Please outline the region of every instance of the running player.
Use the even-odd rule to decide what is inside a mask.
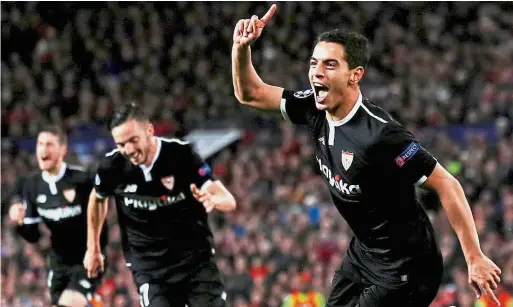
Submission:
[[[86,272],[82,264],[86,249],[87,235],[87,207],[89,195],[93,187],[93,177],[81,167],[66,164],[64,160],[67,150],[67,139],[65,133],[57,127],[49,126],[42,130],[38,135],[36,149],[36,155],[40,171],[24,179],[18,190],[22,202],[16,202],[10,207],[9,214],[10,220],[17,225],[18,232],[24,239],[31,243],[37,242],[40,237],[39,224],[43,221],[51,233],[51,250],[48,261],[48,285],[50,290],[52,306],[86,306],[93,297],[96,289],[101,284],[101,274],[91,279],[87,278]],[[107,242],[106,238],[107,232],[103,231],[101,237],[100,252],[104,248]]]
[[[92,277],[103,269],[99,245],[99,234],[105,218],[107,207],[107,199],[115,197],[125,256],[140,294],[141,307],[186,306],[192,307],[211,306],[225,306],[226,294],[220,278],[220,273],[214,261],[213,236],[208,224],[208,213],[215,209],[226,212],[234,210],[236,205],[234,197],[212,173],[211,169],[194,151],[190,143],[175,139],[167,139],[154,136],[154,128],[137,104],[132,103],[122,106],[116,111],[110,127],[117,149],[106,154],[100,165],[95,181],[95,188],[90,198],[88,250],[83,263]]]
[[[319,35],[310,62],[309,78],[312,87],[301,91],[293,91],[263,83],[252,64],[250,46],[260,35],[277,8],[274,4],[261,20],[256,16],[239,21],[235,27],[232,54],[232,68],[235,96],[243,104],[263,110],[280,112],[285,120],[309,127],[315,143],[315,156],[335,205],[355,233],[339,270],[334,278],[327,306],[406,306],[427,307],[436,295],[441,280],[442,260],[431,223],[415,196],[415,186],[421,186],[436,191],[462,246],[468,267],[470,282],[478,295],[486,293],[496,301],[493,291],[499,282],[500,269],[481,251],[477,233],[471,211],[459,182],[446,171],[429,152],[422,147],[412,134],[386,112],[363,96],[359,86],[369,59],[369,42],[365,37],[352,31],[334,30]]]

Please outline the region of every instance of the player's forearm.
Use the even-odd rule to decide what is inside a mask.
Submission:
[[[454,179],[447,183],[447,187],[444,192],[439,194],[441,203],[444,208],[450,222],[457,235],[463,250],[464,255],[467,262],[482,254],[480,247],[478,235],[471,210],[464,194],[462,187],[456,179]]]
[[[251,56],[251,50],[249,46],[243,47],[237,44],[234,44],[232,50],[232,68],[234,92],[237,99],[242,103],[249,102],[254,100],[255,94],[264,83],[258,75],[252,63]]]
[[[98,198],[94,190],[91,194],[89,199],[87,220],[88,228],[87,249],[100,251],[100,237],[103,224],[105,220],[107,214],[108,204],[108,199],[106,198],[102,199]]]

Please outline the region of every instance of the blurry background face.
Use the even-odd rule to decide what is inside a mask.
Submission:
[[[36,152],[39,168],[43,171],[55,171],[58,166],[60,162],[62,162],[66,153],[67,147],[65,144],[61,144],[59,139],[57,135],[47,132],[41,132],[38,136],[36,148]]]
[[[134,165],[139,165],[145,163],[149,154],[151,139],[153,135],[153,126],[148,123],[142,123],[132,119],[112,129],[112,134],[117,147],[122,154]]]
[[[336,103],[342,99],[349,80],[350,72],[348,65],[345,59],[345,50],[343,46],[337,43],[325,42],[319,42],[314,49],[310,62],[309,77],[310,83],[315,93],[316,105],[319,110],[329,110],[334,108]]]

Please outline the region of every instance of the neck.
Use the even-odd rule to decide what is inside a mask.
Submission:
[[[57,165],[53,168],[42,172],[45,174],[47,175],[45,176],[57,176],[60,172],[62,168],[64,165],[63,161],[61,161],[57,163]]]
[[[355,105],[358,99],[359,92],[359,88],[358,86],[354,88],[348,88],[347,92],[338,104],[338,106],[331,110],[328,110],[328,114],[331,116],[332,120],[336,121],[340,120],[344,118],[348,115]]]
[[[152,137],[150,142],[150,146],[147,159],[144,164],[146,167],[150,167],[156,154],[157,149],[158,145],[158,142],[156,137]]]

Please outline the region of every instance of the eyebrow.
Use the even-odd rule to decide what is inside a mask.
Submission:
[[[138,138],[138,136],[133,136],[129,138],[128,139],[121,142],[116,142],[117,145],[122,145],[128,142],[132,141],[136,138]]]
[[[312,56],[310,59],[311,60],[313,60],[323,62],[338,62],[336,63],[340,62],[338,60],[333,58],[329,58],[322,60],[323,59],[318,59]]]

